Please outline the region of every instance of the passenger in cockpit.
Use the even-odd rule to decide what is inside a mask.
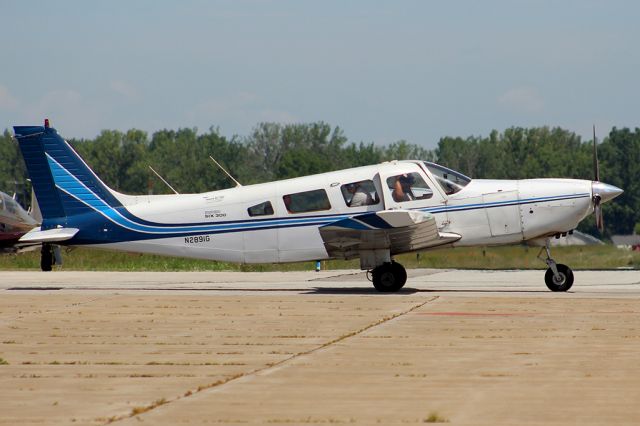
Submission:
[[[352,194],[352,197],[349,206],[351,207],[355,207],[368,205],[375,204],[375,203],[370,193],[369,193],[362,188],[361,182],[355,182],[347,186],[348,191]]]

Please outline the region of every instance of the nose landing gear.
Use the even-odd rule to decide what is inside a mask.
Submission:
[[[551,258],[550,247],[550,240],[547,238],[544,249],[546,252],[546,256],[545,262],[549,267],[545,274],[545,283],[550,290],[556,292],[566,292],[572,287],[574,280],[573,271],[567,265],[561,264],[557,264],[553,258]]]

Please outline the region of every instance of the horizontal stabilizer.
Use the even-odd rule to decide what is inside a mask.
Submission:
[[[71,239],[78,233],[79,229],[75,228],[55,228],[42,231],[40,227],[39,227],[33,229],[20,238],[19,243],[44,243],[65,241]]]

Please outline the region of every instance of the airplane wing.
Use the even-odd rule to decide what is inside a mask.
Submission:
[[[340,220],[320,227],[320,233],[328,254],[333,257],[348,259],[358,257],[362,251],[375,250],[389,250],[391,255],[414,251],[449,244],[462,238],[459,234],[442,232],[438,231],[435,218],[432,214],[418,211],[402,210],[386,210],[367,213]]]

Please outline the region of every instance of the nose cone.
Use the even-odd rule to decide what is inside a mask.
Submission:
[[[618,196],[624,192],[623,190],[615,186],[600,182],[594,181],[592,184],[592,196],[599,196],[603,203],[613,199]]]

